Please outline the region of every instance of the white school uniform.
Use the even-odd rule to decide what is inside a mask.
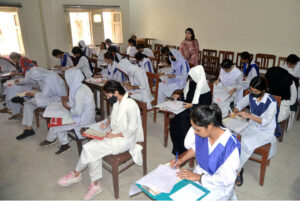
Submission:
[[[290,106],[295,104],[295,103],[297,99],[297,89],[295,84],[294,81],[290,87],[290,99],[288,100],[283,100],[281,101],[279,113],[278,118],[278,122],[281,122],[289,117],[291,113]]]
[[[131,95],[132,99],[136,99],[147,103],[147,108],[151,110],[152,106],[151,101],[154,99],[151,93],[146,72],[144,69],[140,68],[136,65],[132,64],[126,59],[123,59],[118,63],[117,68],[126,74],[129,78],[129,79],[131,86],[139,86],[138,93]]]
[[[110,138],[105,138],[101,140],[94,139],[83,145],[83,149],[79,160],[75,169],[76,171],[80,172],[88,166],[90,178],[92,182],[99,180],[102,176],[102,158],[106,156],[111,154],[115,155],[129,150],[130,153],[135,163],[141,166],[143,164],[142,155],[142,147],[135,143],[144,141],[144,137],[139,108],[135,101],[129,98],[127,92],[123,97],[121,101],[114,103],[112,112],[111,117],[111,124],[112,134],[117,134],[122,133],[123,137]]]
[[[189,66],[188,62],[184,59],[179,51],[175,49],[170,49],[170,51],[176,59],[176,61],[172,61],[171,58],[169,58],[171,62],[171,67],[173,71],[172,75],[173,73],[177,77],[168,79],[167,83],[162,83],[164,82],[159,83],[158,100],[158,104],[165,102],[165,98],[171,96],[175,90],[182,89],[185,87],[188,74],[189,70]]]
[[[147,72],[155,73],[154,72],[154,70],[151,62],[149,58],[143,58],[143,60],[138,63],[138,66],[142,68]]]
[[[1,58],[0,56],[0,62],[1,72],[4,73],[8,73],[14,71],[16,71],[16,66],[11,63],[8,59],[4,58]],[[3,95],[4,92],[4,88],[2,82],[1,82],[3,78],[1,76],[0,79],[0,95]]]
[[[121,83],[123,81],[123,77],[122,74],[117,68],[118,63],[114,61],[112,65],[110,64],[107,65],[107,69],[103,70],[102,75],[104,79],[113,80],[115,80]]]
[[[199,174],[203,174],[202,179],[201,177],[202,186],[211,191],[203,200],[230,200],[236,198],[234,191],[235,182],[240,164],[239,155],[239,143],[236,138],[232,136],[232,134],[229,129],[224,129],[225,131],[213,145],[211,145],[208,140],[207,146],[208,148],[208,154],[211,155],[215,151],[217,147],[220,148],[220,147],[224,148],[231,139],[232,142],[237,144],[237,147],[233,149],[233,150],[224,162],[217,169],[214,173],[210,173],[198,164],[194,170],[195,173]],[[197,155],[196,148],[196,143],[195,139],[196,137],[193,128],[191,127],[187,134],[184,142],[186,149],[193,149]],[[214,163],[214,161],[210,160],[211,163]],[[187,197],[188,200],[188,194]]]
[[[41,92],[36,93],[34,97],[24,103],[24,109],[23,116],[22,125],[28,126],[32,126],[33,122],[34,110],[38,107],[45,107],[49,104],[53,102],[57,102],[61,101],[61,97],[67,95],[65,84],[64,80],[55,72],[54,71],[50,71],[40,67],[34,67],[30,69],[30,71],[26,73],[29,74],[30,79],[37,81]]]
[[[98,63],[97,61],[98,68],[101,68],[101,65],[105,63],[104,54],[108,51],[105,49],[101,50],[100,50],[98,54]]]
[[[290,74],[299,79],[299,85],[300,83],[300,61],[298,61],[294,67],[295,68],[289,68],[286,63],[283,65],[283,68],[287,70]],[[298,87],[298,100],[300,100],[300,87]]]
[[[126,53],[127,54],[131,57],[134,57],[137,52],[138,52],[135,46],[128,46]]]
[[[259,75],[256,70],[255,67],[252,67],[248,74],[248,76],[247,76],[245,81],[243,81],[243,89],[245,90],[249,88],[250,84],[251,81],[254,77],[259,76]],[[256,65],[255,61],[252,60],[250,64],[251,65]]]
[[[81,56],[78,62],[78,64],[73,68],[79,69],[81,70],[85,77],[87,79],[91,78],[93,74],[90,68],[89,62],[87,58],[85,56]]]
[[[260,102],[257,102],[257,98],[255,98],[250,95],[245,96],[235,107],[240,111],[249,105],[250,105],[250,113],[255,116],[262,118],[262,125],[252,120],[249,121],[250,125],[241,132],[242,140],[241,145],[240,170],[246,162],[251,156],[255,149],[266,144],[271,143],[271,147],[269,155],[269,159],[275,155],[277,143],[275,135],[274,135],[276,127],[276,122],[277,104],[276,99],[266,92]],[[261,113],[260,115],[256,115],[254,111]]]
[[[153,51],[149,48],[143,48],[143,52],[142,53],[149,57],[154,57]]]
[[[63,56],[62,60],[61,58],[59,64],[59,65],[63,67],[69,67],[74,66],[74,65],[73,61],[71,57],[68,53],[64,53]]]
[[[84,77],[81,71],[77,69],[71,69],[66,71],[65,75],[66,81],[68,84],[70,92],[69,95],[69,104],[71,108],[70,112],[75,123],[75,124],[59,126],[60,127],[54,127],[50,128],[47,137],[47,141],[51,142],[58,138],[58,141],[63,145],[68,144],[68,131],[74,129],[76,134],[80,140],[83,138],[80,132],[80,129],[85,126],[87,126],[95,122],[95,108],[94,95],[88,86],[82,83]]]
[[[243,92],[242,88],[243,84],[243,75],[241,71],[238,68],[234,67],[231,71],[227,73],[221,68],[219,77],[220,81],[217,85],[214,85],[213,100],[214,103],[217,103],[220,108],[222,112],[222,117],[228,116],[228,112],[231,101],[232,102],[236,103],[235,104],[240,100],[241,100],[243,96]],[[234,93],[230,98],[229,95],[229,91],[233,89],[234,88],[238,89]]]

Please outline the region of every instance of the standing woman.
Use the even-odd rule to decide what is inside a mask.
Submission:
[[[175,156],[176,153],[180,154],[186,151],[184,144],[184,140],[188,131],[191,126],[190,119],[190,114],[192,109],[199,105],[210,105],[212,101],[212,96],[208,85],[206,79],[205,73],[203,68],[200,64],[199,66],[193,67],[189,72],[188,80],[186,85],[184,89],[184,93],[179,97],[179,95],[175,94],[173,96],[175,100],[184,101],[186,110],[176,115],[171,119],[170,124],[170,133],[171,139],[173,143],[173,148],[172,152]]]
[[[177,173],[180,178],[190,180],[199,183],[211,192],[203,199],[206,200],[232,200],[236,199],[234,191],[234,186],[240,162],[239,157],[241,146],[238,140],[230,130],[225,128],[222,124],[222,116],[220,110],[216,104],[213,104],[209,106],[201,105],[203,106],[198,106],[191,111],[191,127],[188,132],[184,142],[185,146],[188,150],[184,156],[176,161],[175,159],[171,161],[171,167],[178,168],[186,161],[196,156],[197,165],[193,172],[185,169],[182,169]],[[189,195],[186,195],[188,201]]]
[[[186,37],[184,41],[181,42],[180,47],[179,49],[184,58],[188,61],[189,64],[193,64],[195,66],[199,64],[199,45],[197,39],[195,39],[195,35],[193,29],[191,28],[187,28],[185,31],[185,33]]]

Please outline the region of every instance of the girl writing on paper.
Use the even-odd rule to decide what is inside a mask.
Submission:
[[[151,93],[146,72],[144,69],[140,68],[136,65],[132,64],[129,60],[125,59],[123,59],[118,63],[117,67],[120,71],[127,75],[129,79],[129,83],[124,85],[128,91],[129,90],[133,90],[132,95],[130,95],[130,97],[147,103],[147,108],[151,110],[152,106],[151,101],[154,99]]]
[[[82,71],[82,72],[85,77],[85,79],[88,79],[92,77],[93,73],[93,69],[91,64],[88,58],[79,47],[75,47],[72,49],[72,53],[73,53],[76,58],[77,56],[78,61],[77,65],[72,68],[76,68]]]
[[[188,62],[188,63],[194,65],[192,66],[198,65],[199,61],[199,46],[197,38],[196,40],[195,37],[194,30],[191,28],[187,28],[185,31],[185,40],[181,42],[179,50],[183,56]]]
[[[154,72],[154,70],[151,62],[149,58],[144,54],[140,52],[139,52],[135,54],[134,58],[136,59],[138,66],[142,68],[147,72],[155,73]]]
[[[243,93],[242,87],[243,81],[243,75],[241,71],[233,65],[232,61],[228,59],[224,59],[221,64],[220,74],[218,79],[214,82],[213,101],[215,103],[217,103],[220,108],[222,112],[222,116],[224,117],[228,115],[229,108],[232,103],[236,103],[243,98]]]
[[[176,100],[184,101],[186,110],[176,115],[170,121],[170,133],[171,139],[173,143],[173,148],[172,152],[175,156],[176,153],[180,154],[186,151],[184,144],[184,140],[186,136],[187,132],[191,126],[190,119],[190,115],[192,108],[198,105],[210,105],[212,101],[212,97],[209,86],[208,86],[205,74],[203,67],[200,65],[192,68],[189,72],[188,80],[183,93],[181,96],[174,94],[173,97]]]
[[[122,60],[122,56],[119,52],[117,47],[115,46],[111,46],[107,49],[109,50],[107,51],[112,53],[114,57],[114,61],[118,62],[116,63],[120,62],[121,58]]]
[[[266,92],[266,83],[264,79],[260,77],[256,77],[251,80],[250,85],[250,89],[251,93],[242,98],[238,103],[234,109],[234,113],[240,116],[245,119],[250,119],[250,125],[246,128],[240,133],[242,137],[241,148],[240,164],[239,171],[240,172],[237,178],[236,183],[237,186],[241,186],[243,183],[243,167],[254,151],[257,148],[266,144],[271,143],[271,147],[269,155],[269,159],[275,154],[277,142],[274,133],[275,133],[275,129],[279,127],[277,120],[277,103],[275,98],[271,95]],[[241,110],[250,105],[250,113]]]
[[[127,54],[131,57],[134,57],[137,52],[138,52],[136,48],[136,41],[134,39],[130,38],[128,40],[128,45],[129,45],[127,49],[126,54]]]
[[[171,74],[167,74],[167,75],[169,79],[168,81],[164,81],[160,83],[159,82],[158,100],[158,104],[165,102],[165,98],[171,96],[175,90],[182,89],[184,88],[188,75],[189,70],[189,66],[188,62],[184,59],[179,51],[175,49],[170,49],[169,58],[171,62],[171,67],[173,71]],[[162,75],[166,75],[166,73],[162,73]]]
[[[230,200],[236,198],[234,191],[234,186],[240,162],[239,158],[241,147],[240,143],[231,131],[222,125],[222,115],[220,109],[216,104],[208,106],[201,105],[194,108],[191,113],[191,127],[188,132],[184,142],[185,146],[188,150],[184,156],[176,161],[175,159],[170,162],[172,168],[179,168],[186,161],[196,156],[197,165],[193,172],[189,171],[185,169],[181,169],[178,175],[180,178],[198,182],[204,187],[211,191],[204,199],[207,200]]]
[[[53,56],[58,59],[60,59],[60,64],[55,66],[55,68],[68,67],[74,66],[74,64],[72,58],[69,54],[62,51],[58,49],[54,49],[52,52],[52,56]]]
[[[292,75],[296,78],[299,79],[299,85],[300,83],[300,60],[298,56],[294,54],[292,54],[288,56],[285,63],[283,67],[285,69]],[[300,100],[300,88],[298,88],[298,100]]]
[[[80,40],[78,43],[79,48],[82,50],[83,54],[84,55],[88,57],[89,59],[91,56],[91,52],[89,47],[87,46],[86,45],[84,40]]]
[[[257,64],[255,62],[251,57],[251,55],[247,52],[242,52],[241,55],[241,61],[243,64],[243,71],[244,81],[243,88],[244,90],[249,88],[250,81],[254,78],[254,77],[259,76],[259,68]]]
[[[46,140],[40,143],[40,147],[47,147],[53,145],[57,143],[56,138],[58,138],[58,141],[61,145],[60,149],[54,154],[59,155],[70,149],[68,137],[68,131],[74,129],[76,134],[79,139],[84,139],[83,138],[80,132],[81,128],[89,125],[95,122],[95,108],[94,95],[88,86],[82,83],[84,81],[84,77],[81,71],[77,69],[68,69],[65,74],[65,78],[69,88],[69,97],[62,97],[62,103],[63,107],[67,109],[70,113],[75,124],[66,125],[55,127],[50,127]]]
[[[298,108],[297,93],[298,84],[298,80],[289,73],[286,69],[278,67],[272,67],[267,70],[267,72],[265,76],[268,81],[268,88],[269,88],[268,92],[273,95],[276,95],[281,97],[281,102],[279,111],[278,120],[279,123],[288,118],[289,118],[288,124],[288,128],[289,130],[293,122],[296,110],[297,111]]]
[[[32,98],[24,102],[24,106],[22,126],[23,125],[26,127],[23,133],[16,137],[17,140],[20,140],[35,134],[32,125],[33,125],[34,111],[39,107],[45,107],[53,102],[61,102],[61,97],[66,96],[66,89],[64,80],[54,71],[50,71],[40,67],[33,67],[28,73],[30,79],[38,83],[40,92],[34,91],[28,92],[27,91],[25,95]]]
[[[76,166],[75,170],[71,171],[65,176],[58,180],[58,184],[61,186],[67,186],[81,181],[82,177],[81,172],[88,166],[91,183],[87,193],[84,197],[84,200],[89,200],[93,198],[103,190],[98,180],[102,178],[102,158],[111,154],[115,155],[129,150],[135,163],[142,166],[142,147],[136,143],[139,142],[143,142],[144,138],[142,125],[139,108],[135,101],[128,97],[128,94],[119,82],[110,79],[104,86],[104,91],[110,103],[113,104],[113,108],[111,116],[106,122],[100,125],[102,129],[106,129],[110,125],[111,129],[103,140],[94,139],[83,145],[83,149],[79,160]]]

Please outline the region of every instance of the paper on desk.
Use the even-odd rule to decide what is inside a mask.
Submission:
[[[103,78],[91,78],[84,80],[87,81],[87,82],[101,85],[104,85],[103,80]]]
[[[191,184],[188,184],[182,188],[171,195],[170,196],[171,199],[175,201],[179,201],[186,200],[194,201],[198,199],[204,195],[205,193],[205,192]]]
[[[140,192],[141,190],[137,188],[136,189],[136,184],[138,184],[142,186],[146,186],[147,188],[152,189],[156,192],[158,191],[162,193],[170,193],[174,186],[177,182],[178,180],[177,173],[180,169],[174,169],[169,166],[163,165],[159,165],[156,169],[152,171],[133,184],[131,187],[129,195],[131,196],[136,194]]]
[[[175,114],[179,114],[180,113],[186,109],[184,106],[184,102],[180,101],[167,101],[165,102],[164,102],[155,106],[156,107],[160,109],[169,111]]]
[[[54,102],[52,103],[46,107],[46,108],[43,114],[43,117],[49,118],[62,117],[69,113],[69,111],[64,107],[63,106],[61,102]]]
[[[240,132],[244,130],[247,126],[248,128],[249,122],[244,119],[240,117],[237,116],[233,118],[232,117],[228,117],[224,119],[223,118],[223,122],[224,126],[233,131],[239,134],[240,134]]]

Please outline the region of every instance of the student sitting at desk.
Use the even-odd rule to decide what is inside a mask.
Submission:
[[[242,52],[241,55],[241,62],[243,63],[243,67],[244,85],[244,89],[248,89],[249,87],[250,82],[254,77],[259,76],[259,68],[255,62],[251,57],[251,55],[247,52]]]
[[[65,74],[65,78],[69,88],[69,97],[62,97],[62,103],[65,108],[70,111],[72,117],[76,124],[65,125],[56,127],[50,127],[46,140],[40,143],[40,147],[47,147],[53,145],[57,143],[56,138],[58,138],[58,140],[61,145],[60,149],[54,154],[59,155],[70,149],[68,137],[68,131],[74,129],[76,134],[79,139],[83,139],[82,134],[81,136],[80,130],[82,127],[87,126],[95,122],[95,108],[94,95],[88,86],[82,83],[84,81],[84,77],[81,71],[77,69],[68,69]]]
[[[71,171],[65,176],[58,180],[58,184],[61,186],[67,186],[81,181],[82,179],[81,172],[88,166],[91,184],[86,195],[84,196],[84,200],[89,200],[93,198],[103,190],[103,189],[100,185],[98,180],[102,178],[102,158],[111,154],[115,155],[129,150],[130,153],[133,159],[138,165],[142,165],[142,147],[135,143],[144,141],[143,131],[139,107],[135,101],[127,96],[128,94],[119,82],[110,79],[104,86],[104,91],[108,99],[109,103],[113,104],[113,107],[111,117],[104,123],[100,125],[104,130],[110,125],[111,129],[103,140],[94,139],[83,145],[83,149],[75,170]]]
[[[240,116],[245,119],[250,119],[250,125],[246,128],[240,133],[242,137],[242,141],[239,172],[236,182],[237,187],[243,185],[243,167],[254,151],[257,148],[266,144],[271,143],[271,147],[269,157],[270,158],[275,155],[276,150],[276,146],[275,129],[279,127],[277,120],[277,103],[275,98],[271,95],[266,92],[266,83],[264,79],[260,77],[256,77],[251,80],[250,85],[250,89],[251,93],[246,96],[240,101],[238,103],[234,109],[234,113]],[[250,105],[250,113],[241,110]]]
[[[23,56],[18,53],[14,52],[12,52],[9,56],[10,60],[16,65],[19,70],[20,68],[21,73],[15,73],[11,75],[13,77],[17,75],[21,75],[25,76],[26,72],[30,70],[32,67],[37,66],[36,62],[27,58],[28,57]]]
[[[148,57],[154,57],[153,51],[149,48],[145,48],[143,44],[138,44],[136,47],[138,51],[139,52],[140,52],[147,56]]]
[[[298,56],[294,54],[292,54],[288,56],[283,67],[285,69],[292,75],[296,78],[299,79],[298,82],[299,80],[299,85],[300,85],[300,60]],[[300,100],[300,87],[298,89],[298,100]]]
[[[136,48],[136,41],[134,39],[130,38],[128,39],[128,43],[129,47],[128,45],[126,53],[127,54],[131,57],[134,57],[137,52],[138,52]]]
[[[93,69],[91,64],[88,58],[79,47],[74,47],[72,50],[72,52],[77,59],[78,61],[77,65],[72,68],[75,68],[81,70],[86,79],[88,79],[92,77],[93,73]]]
[[[61,101],[61,97],[66,96],[66,89],[64,80],[59,76],[56,72],[47,70],[43,68],[37,67],[33,67],[29,72],[29,78],[37,82],[41,91],[39,92],[27,92],[25,96],[32,97],[32,98],[24,103],[24,108],[22,125],[26,127],[23,133],[15,138],[18,140],[20,140],[35,134],[32,126],[33,126],[34,111],[39,107],[45,107],[53,102],[57,102]]]
[[[171,67],[174,73],[166,75],[170,78],[167,82],[163,82],[159,83],[158,100],[158,104],[165,102],[165,98],[171,96],[175,90],[182,89],[183,89],[186,83],[187,78],[189,70],[189,65],[187,61],[182,57],[180,52],[178,50],[174,49],[170,49],[169,58],[171,62]]]
[[[69,67],[74,66],[74,64],[72,58],[68,53],[62,52],[62,51],[58,49],[54,49],[52,52],[52,56],[53,56],[58,59],[60,59],[60,64],[55,66],[56,68],[65,67]]]
[[[188,80],[182,95],[174,94],[173,97],[176,100],[184,101],[186,110],[176,115],[170,121],[170,133],[171,139],[173,143],[173,148],[172,152],[175,156],[176,153],[180,154],[186,151],[184,145],[184,141],[187,132],[191,126],[190,119],[190,115],[192,108],[198,105],[210,105],[212,101],[212,97],[209,86],[208,86],[205,74],[203,67],[200,65],[192,68],[189,72]]]
[[[137,63],[139,67],[143,68],[146,72],[149,72],[154,73],[154,70],[151,62],[149,58],[144,54],[140,52],[139,52],[135,54],[134,58],[135,58]]]
[[[107,49],[109,50],[107,51],[112,53],[114,57],[114,61],[118,62],[116,63],[120,62],[121,58],[122,60],[122,56],[119,52],[117,47],[115,46],[111,46]]]
[[[198,106],[193,109],[191,113],[191,124],[192,126],[189,130],[185,139],[185,146],[188,150],[184,156],[180,159],[171,161],[171,167],[178,168],[186,161],[196,156],[197,165],[193,172],[189,171],[185,169],[181,169],[178,175],[180,178],[198,182],[204,187],[211,191],[205,199],[206,200],[228,200],[236,198],[234,191],[234,184],[237,176],[237,172],[240,162],[239,157],[241,146],[239,142],[229,129],[224,128],[222,124],[222,115],[220,109],[215,103],[209,106]]]
[[[221,64],[220,74],[218,79],[214,83],[213,101],[218,104],[218,105],[221,109],[223,117],[227,116],[229,108],[232,103],[237,103],[243,96],[242,83],[243,85],[243,76],[241,71],[237,68],[235,66],[232,61],[228,59],[224,59]]]
[[[130,82],[124,86],[129,90],[135,90],[139,91],[135,94],[131,95],[132,98],[142,101],[147,103],[147,108],[151,110],[152,106],[151,102],[153,99],[153,97],[151,93],[146,73],[144,69],[140,68],[136,65],[132,64],[127,59],[123,59],[118,63],[117,67],[119,70],[128,76]]]
[[[105,42],[101,42],[100,47],[98,54],[98,60],[97,64],[98,66],[96,67],[101,68],[101,65],[105,63],[105,60],[104,55],[107,51],[106,45]]]

